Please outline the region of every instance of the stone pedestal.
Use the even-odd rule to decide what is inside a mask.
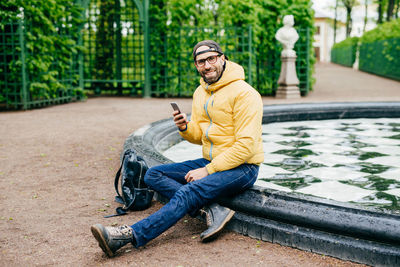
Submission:
[[[282,55],[281,60],[282,62],[281,67],[281,71],[280,76],[278,82],[278,88],[275,97],[278,98],[288,99],[291,98],[300,98],[299,81],[296,72],[295,63],[297,56],[295,55],[286,56]]]

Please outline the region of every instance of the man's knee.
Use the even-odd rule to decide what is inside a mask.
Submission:
[[[202,191],[199,187],[193,184],[190,183],[184,186],[183,186],[175,193],[175,197],[181,201],[185,206],[186,204],[189,211],[197,210],[206,205],[209,201],[201,191]]]
[[[157,166],[156,166],[148,169],[144,177],[144,181],[146,184],[146,185],[151,187],[153,183],[160,179],[161,173],[158,169]]]

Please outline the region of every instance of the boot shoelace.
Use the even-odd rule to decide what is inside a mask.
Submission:
[[[109,227],[109,229],[108,229],[111,235],[116,236],[122,235],[126,237],[131,237],[132,235],[132,228],[126,225],[122,225],[124,226],[114,227]]]

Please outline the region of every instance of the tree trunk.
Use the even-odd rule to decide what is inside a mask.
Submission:
[[[352,20],[351,16],[352,8],[348,7],[346,7],[347,18],[346,19],[346,37],[350,37],[350,36],[352,29]]]
[[[334,25],[334,36],[333,40],[335,44],[336,43],[336,39],[337,23],[337,17],[338,1],[340,0],[336,0],[335,9]]]
[[[380,24],[383,22],[383,0],[379,0],[378,3],[378,18],[377,23]]]
[[[364,34],[366,30],[366,26],[368,21],[368,0],[365,0],[365,14],[364,21],[363,32]]]
[[[355,6],[357,1],[355,0],[341,0],[346,10],[346,37],[349,37],[351,33],[352,29],[352,19],[351,15],[353,7]]]
[[[387,16],[386,20],[389,21],[393,18],[393,14],[394,8],[395,0],[388,0],[387,12]]]

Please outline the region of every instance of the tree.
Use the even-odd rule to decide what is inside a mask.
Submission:
[[[364,4],[365,6],[365,15],[364,19],[363,34],[366,30],[366,26],[368,21],[368,10],[369,0],[365,0]]]
[[[377,1],[378,7],[378,18],[377,23],[379,24],[383,23],[383,13],[385,1],[383,0],[379,0]]]
[[[353,7],[357,5],[357,0],[341,0],[346,10],[346,37],[349,37],[352,30],[352,19],[351,15]]]
[[[388,0],[387,11],[387,15],[386,20],[389,21],[393,18],[393,13],[395,4],[395,0]]]
[[[336,39],[337,25],[337,16],[338,4],[339,0],[336,0],[335,7],[334,27],[334,43],[336,43]]]

